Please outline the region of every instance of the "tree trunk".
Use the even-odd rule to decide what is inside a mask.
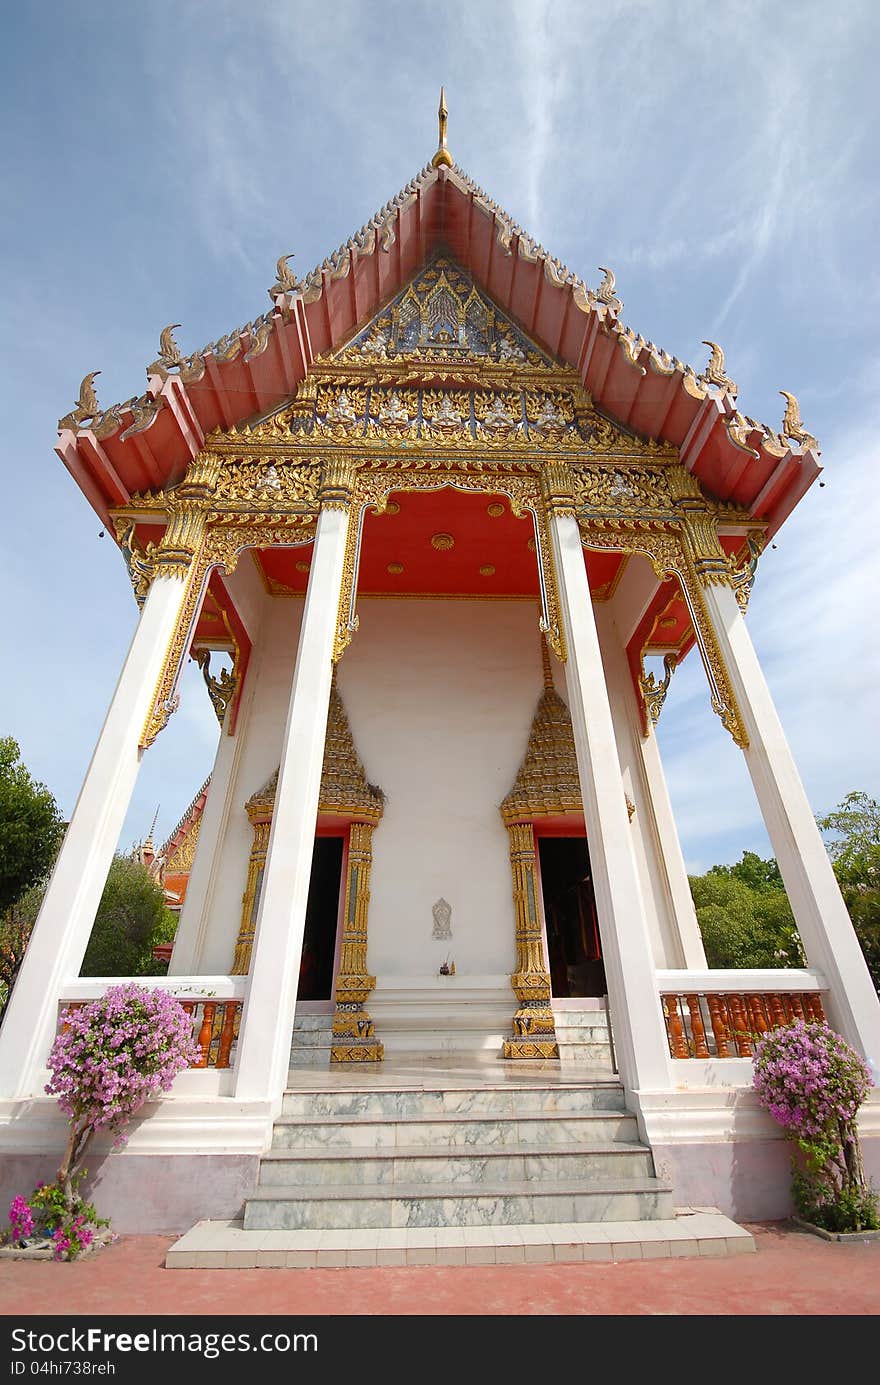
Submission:
[[[72,1210],[74,1199],[73,1179],[77,1171],[93,1133],[91,1128],[83,1128],[71,1122],[69,1134],[63,1158],[57,1174],[57,1181],[63,1192],[67,1209]]]

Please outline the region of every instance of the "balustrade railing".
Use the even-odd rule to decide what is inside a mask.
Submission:
[[[658,982],[670,1054],[674,1059],[748,1058],[753,1055],[755,1042],[772,1029],[796,1019],[825,1020],[820,992],[823,988],[821,980],[814,972],[802,971],[671,972],[658,972]]]
[[[199,1048],[198,1056],[191,1066],[196,1069],[229,1069],[233,1064],[238,1040],[243,1002],[243,989],[246,978],[103,978],[94,980],[78,979],[66,987],[67,996],[59,1001],[59,1029],[65,1029],[64,1012],[80,1008],[101,995],[112,986],[133,981],[150,989],[162,988],[173,994],[191,1018],[193,1035]]]

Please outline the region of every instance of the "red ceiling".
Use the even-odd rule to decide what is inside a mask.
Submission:
[[[437,492],[396,494],[391,497],[390,513],[368,513],[365,518],[358,587],[361,595],[431,595],[539,598],[536,554],[529,546],[535,540],[531,518],[514,518],[505,496],[477,495],[446,489]],[[311,548],[260,550],[256,557],[270,591],[305,592]],[[593,596],[607,597],[622,562],[620,554],[600,552],[585,555]],[[452,547],[439,547],[431,541],[436,535],[452,537]],[[501,515],[489,513],[500,505]]]

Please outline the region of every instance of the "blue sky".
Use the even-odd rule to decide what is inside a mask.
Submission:
[[[877,60],[880,8],[872,1],[707,4],[642,0],[314,3],[310,0],[155,0],[150,4],[49,1],[5,10],[0,60],[4,168],[0,192],[4,521],[0,546],[3,670],[0,686],[0,732],[16,736],[29,766],[71,811],[137,614],[120,556],[53,452],[56,419],[73,405],[81,376],[95,368],[104,406],[141,390],[164,324],[179,321],[181,349],[194,350],[263,310],[277,255],[292,250],[303,273],[358,228],[429,159],[435,146],[438,86],[446,83],[454,158],[548,249],[595,285],[600,264],[614,267],[627,323],[668,350],[701,366],[706,336],[722,342],[744,412],[778,425],[783,387],[798,395],[805,424],[822,443],[825,487],[814,486],[763,559],[748,621],[815,809],[828,810],[852,787],[880,794],[876,715],[880,667],[876,637],[880,355],[875,340],[880,299]],[[768,846],[742,758],[709,710],[704,677],[694,656],[676,675],[660,726],[661,745],[688,864],[697,869]],[[121,845],[144,833],[159,803],[159,836],[168,832],[211,767],[218,729],[196,671],[187,672],[180,709],[145,760]]]

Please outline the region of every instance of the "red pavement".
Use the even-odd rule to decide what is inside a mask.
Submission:
[[[545,1315],[874,1315],[880,1312],[880,1242],[852,1244],[829,1243],[778,1224],[750,1226],[757,1239],[757,1255],[595,1264],[288,1270],[164,1270],[164,1253],[175,1238],[127,1236],[81,1263],[0,1261],[0,1311],[7,1316],[148,1314]]]

